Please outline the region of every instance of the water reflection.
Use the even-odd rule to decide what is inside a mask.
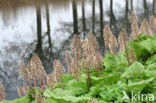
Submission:
[[[92,31],[94,35],[95,33],[95,0],[92,0]]]
[[[77,0],[72,0],[72,4],[73,14],[73,28],[74,34],[78,33],[78,21],[77,8]]]
[[[82,0],[82,18],[83,24],[82,22],[83,26],[83,32],[84,38],[86,36],[86,32],[85,34],[86,30],[86,24],[85,11],[85,2],[86,1]]]
[[[43,62],[45,68],[48,73],[52,72],[52,62],[56,59],[60,60],[66,68],[66,64],[64,60],[64,51],[70,49],[70,45],[74,34],[79,34],[83,38],[87,37],[88,32],[92,31],[96,37],[100,45],[99,52],[104,56],[104,48],[103,29],[104,25],[109,24],[112,30],[116,37],[117,37],[122,27],[126,28],[130,35],[130,25],[129,21],[130,13],[133,9],[137,14],[140,22],[144,17],[148,18],[151,14],[155,15],[155,10],[156,0],[119,0],[101,0],[36,0],[24,0],[20,3],[19,0],[0,0],[0,34],[1,32],[0,39],[0,80],[6,86],[7,94],[8,95],[7,99],[12,99],[17,98],[17,95],[13,95],[16,90],[16,85],[21,83],[21,80],[18,74],[18,64],[21,60],[27,63],[33,53],[37,53]]]

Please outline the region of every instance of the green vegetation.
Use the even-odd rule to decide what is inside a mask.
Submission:
[[[141,34],[136,38],[136,39],[127,44],[127,50],[131,50],[128,48],[133,48],[134,52],[136,55],[136,60],[132,62],[129,66],[127,55],[126,52],[119,52],[116,54],[112,54],[108,52],[104,57],[103,60],[103,65],[104,69],[101,68],[99,73],[96,70],[96,68],[90,68],[89,76],[90,76],[89,82],[91,82],[91,86],[88,82],[87,70],[84,66],[79,73],[79,78],[80,79],[76,80],[74,75],[72,74],[63,74],[61,77],[61,82],[63,83],[58,82],[52,87],[54,88],[48,88],[43,92],[41,92],[40,88],[34,89],[35,90],[35,94],[41,93],[40,97],[45,100],[41,102],[44,103],[145,103],[155,103],[156,101],[156,35],[152,36]],[[27,95],[21,98],[11,101],[4,101],[0,102],[1,103],[40,103],[40,98],[33,98],[31,89],[30,89]],[[131,96],[131,92],[138,94],[139,93],[140,94],[136,96],[137,101],[132,101]],[[137,97],[141,94],[147,94],[147,98],[144,96],[144,99],[140,96],[141,100]],[[122,99],[124,95],[123,92],[125,92],[130,99]],[[155,96],[155,100],[151,97],[150,96],[152,94]],[[154,100],[151,102],[149,100]],[[148,100],[147,102],[146,99]]]

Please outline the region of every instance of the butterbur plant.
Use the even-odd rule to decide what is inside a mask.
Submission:
[[[100,73],[100,69],[103,70],[104,70],[102,59],[102,56],[97,52],[95,55],[95,60],[96,58],[95,62],[96,60],[96,66],[95,66],[97,74],[98,73]]]
[[[138,35],[139,33],[138,20],[136,15],[134,11],[132,11],[131,14],[130,20],[131,26],[131,28],[132,32],[131,30],[130,40],[134,40]]]
[[[127,60],[129,64],[130,65],[134,63],[136,61],[137,61],[136,55],[133,48],[129,46],[127,48]]]
[[[87,77],[86,82],[88,89],[89,90],[92,84],[90,74],[90,63],[91,65],[90,61],[88,61],[86,67],[85,66],[86,70],[86,75]],[[91,59],[91,58],[90,57],[90,59]]]
[[[24,62],[22,62],[21,64],[20,62],[19,69],[19,73],[21,76],[24,82],[27,82],[32,91],[34,91],[33,86],[30,79],[29,80],[28,71],[25,66]]]
[[[33,81],[33,84],[36,88],[37,86],[37,82],[36,84],[37,76],[37,68],[36,70],[34,61],[30,60],[30,63],[29,61],[27,68],[26,66],[26,70],[28,70],[27,75],[30,75],[28,77],[30,81]]]
[[[72,65],[71,63],[72,67],[71,65],[72,71],[75,75],[77,81],[79,78],[79,70],[80,72],[79,68],[80,70],[79,62],[83,55],[82,56],[83,52],[82,47],[82,42],[79,35],[74,35],[74,38],[72,42],[72,46],[71,50],[73,54]]]
[[[54,86],[57,81],[55,74],[56,73],[52,73],[52,74],[47,75],[47,85],[52,91],[54,87]]]
[[[86,59],[86,65],[90,68],[95,68],[97,64],[96,57],[97,51],[99,47],[98,42],[97,43],[96,39],[92,33],[89,33],[88,37],[83,41],[83,45],[84,55],[84,59]]]
[[[83,42],[83,48],[86,58],[88,55],[92,55],[96,54],[99,47],[98,42],[97,43],[96,39],[92,33],[90,32],[88,36]]]
[[[31,89],[26,90],[28,91],[28,90],[32,92],[29,92],[30,95],[37,100],[40,99],[35,97],[38,95],[36,94],[37,92],[35,91],[38,91],[38,86],[40,89],[39,88],[40,93],[43,93],[45,90],[47,86],[46,87],[46,83],[45,79],[47,78],[47,75],[43,68],[42,63],[39,58],[37,54],[33,54],[32,58],[28,64],[29,65],[25,66],[24,62],[21,63],[19,67],[19,72],[22,77],[23,81],[27,83],[30,88]],[[22,96],[26,95],[26,93],[27,93],[25,89],[26,87],[27,86],[21,87],[19,85],[18,89],[19,95]],[[42,96],[41,95],[40,100],[41,98],[43,102],[44,98],[43,96]]]
[[[125,51],[126,52],[127,60],[130,66],[129,55],[128,48],[127,47],[128,37],[126,29],[122,28],[122,29],[118,37],[118,41],[120,46],[119,51],[120,52],[124,52]],[[130,54],[130,56],[131,56],[131,55]]]
[[[145,19],[144,19],[141,24],[140,31],[140,33],[149,35],[153,35],[153,33],[147,20]]]
[[[0,101],[4,100],[6,96],[4,87],[3,86],[1,82],[0,85]]]
[[[98,64],[99,62],[99,64],[102,63],[101,57],[98,52],[98,50],[99,46],[97,41],[96,40],[96,39],[92,33],[89,33],[88,37],[83,41],[83,46],[84,54],[84,58],[85,58],[88,63],[89,61],[90,66],[89,64],[89,68],[96,68]]]
[[[109,25],[106,25],[104,28],[104,35],[103,35],[105,43],[105,47],[107,47],[108,49],[109,45],[109,40],[111,39],[109,39],[112,34],[111,30],[110,29]]]
[[[66,58],[66,62],[68,66],[68,73],[71,74],[72,74],[73,70],[71,66],[72,62],[72,57],[67,50],[65,54]]]
[[[156,28],[156,20],[154,16],[152,15],[150,18],[150,26],[152,30],[152,32],[155,32]]]
[[[138,19],[134,11],[134,9],[131,13],[130,19],[130,23],[136,22],[137,24],[138,20]]]
[[[23,86],[18,85],[17,87],[18,95],[21,97],[26,96],[28,93],[28,84],[27,86],[24,82],[23,85]]]
[[[45,78],[46,80],[47,75],[42,65],[42,63],[37,54],[33,54],[32,61],[34,61],[34,67],[36,70],[35,69],[36,72],[34,76],[36,76],[36,80],[37,78],[39,80],[39,84],[37,85],[41,86],[41,87],[46,85]],[[33,75],[33,74],[32,73],[32,75]]]
[[[126,29],[123,28],[120,33],[118,37],[119,47],[120,45],[119,51],[121,52],[125,51],[126,46],[128,39],[128,38],[127,34]]]
[[[96,69],[96,72],[99,73],[100,73],[100,69],[103,67],[102,58],[98,52],[98,50],[99,46],[97,41],[96,40],[95,36],[90,32],[88,36],[83,42],[84,58],[85,63],[82,64],[85,64],[87,79],[88,90],[91,86],[93,84],[91,83],[90,72],[90,68],[92,68]]]
[[[94,99],[91,99],[87,102],[90,103],[98,103],[98,101]]]
[[[61,75],[65,73],[65,72],[64,68],[60,62],[56,60],[53,62],[54,71],[52,72],[55,74],[53,74],[56,78],[56,80],[60,82],[61,88],[63,88],[63,84],[61,76],[63,76]]]
[[[130,93],[131,91],[139,94],[138,96],[142,93],[148,94],[151,93],[156,94],[155,89],[155,69],[156,65],[155,61],[156,45],[156,36],[151,36],[154,34],[156,22],[154,16],[151,16],[150,21],[150,25],[145,18],[141,24],[141,26],[139,29],[137,17],[133,11],[130,18],[131,26],[131,34],[129,40],[127,30],[123,28],[122,29],[117,39],[107,24],[104,29],[105,50],[110,50],[106,52],[103,58],[98,51],[99,49],[99,45],[94,34],[90,32],[84,40],[81,40],[79,35],[75,35],[73,39],[71,50],[65,52],[68,73],[65,73],[65,69],[59,60],[55,60],[53,63],[53,72],[47,75],[37,54],[33,54],[30,60],[26,66],[23,61],[19,66],[19,72],[23,80],[23,86],[18,86],[17,88],[20,98],[12,102],[15,103],[31,103],[114,103],[131,103],[131,99],[123,99],[124,94],[131,98]],[[0,100],[4,100],[5,96],[3,85],[0,82]],[[148,101],[138,102],[141,103],[145,103]],[[10,103],[9,101],[5,103]],[[116,51],[119,49],[119,52]],[[143,33],[145,34],[138,34]],[[140,97],[137,98],[140,99]]]
[[[82,43],[79,35],[74,35],[74,38],[72,42],[72,46],[71,50],[73,53],[74,58],[78,59],[77,60],[77,61],[81,59],[82,53]]]
[[[80,68],[80,64],[78,63],[79,61],[78,62],[76,58],[73,58],[71,63],[72,73],[75,77],[77,81],[78,79],[79,81],[79,76]]]
[[[39,92],[37,92],[35,96],[36,100],[36,103],[42,103],[44,100],[44,98],[43,98],[41,93]]]
[[[109,49],[111,53],[111,54],[115,54],[118,44],[116,38],[112,33],[112,32],[107,24],[104,28],[104,36],[103,34],[104,37],[105,45],[108,49],[109,47]]]
[[[110,50],[111,54],[115,54],[118,44],[115,36],[112,34],[109,39],[110,39],[109,42],[109,46],[108,46]]]
[[[139,29],[138,25],[136,21],[133,21],[131,25],[132,32],[131,33],[130,37],[130,41],[135,39],[138,35],[139,33]]]

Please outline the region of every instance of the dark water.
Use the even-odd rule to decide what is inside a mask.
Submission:
[[[130,13],[133,9],[135,11],[140,22],[144,18],[149,18],[150,15],[155,15],[155,10],[156,0],[74,0],[43,0],[36,2],[32,0],[0,0],[0,80],[5,86],[7,95],[7,99],[14,99],[18,97],[16,89],[17,85],[22,83],[20,77],[18,73],[18,66],[21,61],[27,63],[33,52],[37,53],[43,62],[45,68],[47,73],[51,73],[52,69],[52,64],[55,59],[59,59],[66,68],[64,53],[66,50],[70,50],[70,45],[74,34],[79,32],[81,38],[85,38],[90,30],[93,32],[99,42],[100,48],[99,52],[104,55],[103,33],[103,29],[104,25],[109,24],[114,34],[115,34],[117,37],[122,27],[126,28],[130,35],[130,25],[129,21]]]

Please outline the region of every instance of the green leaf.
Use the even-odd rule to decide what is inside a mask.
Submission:
[[[66,89],[71,90],[72,90],[75,96],[76,95],[80,95],[85,93],[86,91],[87,93],[87,89],[85,88],[87,88],[86,81],[83,81],[83,79],[79,79],[79,81],[75,80],[73,80],[69,81],[67,85],[69,87]]]
[[[137,39],[141,41],[145,40],[149,38],[152,38],[152,36],[144,34],[139,34]]]
[[[61,78],[62,78],[63,86],[64,88],[68,88],[68,85],[67,85],[69,81],[76,79],[74,78],[76,77],[71,74],[63,74]],[[58,85],[60,85],[59,83]]]
[[[62,97],[68,95],[73,95],[71,90],[64,90],[60,88],[57,88],[52,91],[49,89],[47,89],[44,93],[45,96],[47,97],[51,97],[51,95],[55,94],[55,96],[56,96]]]
[[[26,95],[26,96],[16,99],[12,101],[4,101],[0,102],[1,103],[32,103],[33,102],[31,96],[30,95]]]
[[[149,77],[156,77],[156,70],[146,70],[145,73],[146,76]]]
[[[106,85],[102,85],[100,89],[101,89],[100,96],[102,97],[103,101],[107,101],[107,103],[110,103],[112,101],[116,101],[121,100],[123,96],[122,97],[122,92],[123,90],[119,87],[121,86],[119,86],[115,84],[116,85],[108,85],[110,86]]]
[[[127,67],[128,63],[124,53],[122,52],[118,53],[115,55],[115,56],[110,53],[108,53],[105,55],[103,60],[106,72],[118,71],[122,71]]]
[[[54,94],[57,93],[49,90],[47,90],[44,92],[44,96],[46,96],[53,99],[55,101],[59,103],[87,103],[90,98],[86,97],[79,97],[71,96],[67,94],[66,93],[63,97],[63,95],[60,95]],[[59,92],[61,93],[59,94],[64,93],[63,89],[62,92]]]
[[[46,99],[43,103],[59,103],[57,102],[51,98]]]
[[[93,85],[95,85],[102,82],[103,83],[108,85],[116,82],[120,80],[121,73],[119,72],[116,72],[112,73],[108,74],[110,73],[103,73],[103,76],[101,77],[95,77],[91,76],[91,80]]]
[[[156,46],[156,44],[152,44],[155,43],[156,43],[155,40],[149,39],[146,40],[139,43],[140,47],[143,48],[149,52],[153,51],[151,50],[154,49]]]
[[[130,46],[133,47],[134,50],[138,61],[143,62],[144,62],[150,57],[152,53],[156,51],[155,46],[156,48],[156,36],[147,36],[149,35],[140,34],[137,39],[134,40],[130,42]]]
[[[132,91],[136,93],[141,92],[143,88],[147,86],[147,85],[151,82],[156,78],[151,78],[140,82],[132,83],[128,84],[126,87],[127,90]]]
[[[71,80],[76,79],[74,78],[76,77],[71,74],[64,74],[63,73],[62,78],[63,83],[66,83],[70,81]]]
[[[117,65],[120,65],[127,66],[128,63],[124,53],[122,52],[120,52],[115,55],[115,59],[117,63]]]
[[[144,73],[146,77],[156,77],[156,63],[154,63],[148,66],[146,71]]]
[[[110,53],[108,53],[104,56],[103,63],[104,61],[105,70],[108,71],[112,71],[112,69],[115,69],[116,65],[116,61],[114,56]]]
[[[156,55],[153,56],[146,61],[146,64],[149,65],[150,65],[156,62]]]
[[[10,101],[5,100],[0,102],[0,103],[11,103]],[[13,102],[12,102],[13,103]]]
[[[138,59],[142,58],[142,55],[144,55],[148,53],[144,48],[140,48],[139,45],[140,40],[138,43],[138,40],[135,40],[130,42],[130,46],[133,47],[134,50],[137,58]]]
[[[100,86],[98,85],[99,86],[95,86],[91,87],[89,93],[86,95],[89,96],[94,97],[99,94],[101,90],[100,91]]]
[[[136,62],[134,63],[126,69],[126,71],[122,74],[122,78],[128,78],[126,79],[133,78],[137,78],[141,76],[143,74],[144,70],[144,65],[143,65],[140,63],[138,62]]]
[[[147,67],[147,70],[156,70],[156,63],[154,63],[152,64]]]

